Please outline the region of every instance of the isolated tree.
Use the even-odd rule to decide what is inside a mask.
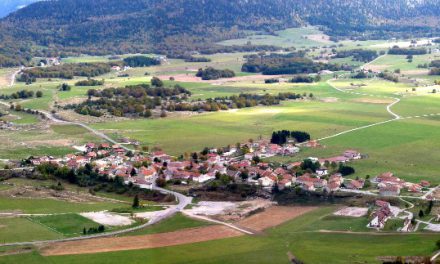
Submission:
[[[423,210],[420,210],[418,216],[421,218],[423,218],[425,214],[424,214]]]
[[[132,207],[135,208],[139,208],[139,199],[138,195],[134,195],[136,196],[134,197]]]
[[[37,91],[36,93],[36,97],[39,98],[41,98],[43,96],[43,92],[41,91]]]

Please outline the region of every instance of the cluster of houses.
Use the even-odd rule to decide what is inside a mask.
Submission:
[[[368,226],[369,228],[382,229],[390,218],[397,217],[397,216],[400,211],[398,210],[393,209],[389,202],[378,200],[375,203],[376,208],[372,214],[372,219],[369,223]]]
[[[328,175],[328,168],[322,167],[312,174],[308,173],[296,178],[295,167],[290,166],[275,168],[270,167],[267,163],[256,161],[255,157],[264,158],[279,155],[294,155],[301,150],[293,144],[277,145],[264,140],[259,141],[240,145],[240,148],[246,146],[248,154],[237,158],[237,147],[231,147],[226,151],[218,151],[212,148],[203,158],[196,161],[194,159],[178,160],[161,151],[152,152],[148,155],[132,154],[128,156],[127,151],[119,146],[106,143],[99,144],[89,143],[80,148],[82,154],[68,154],[62,158],[44,157],[34,157],[29,161],[35,166],[45,163],[54,163],[74,169],[82,167],[90,163],[98,173],[110,177],[122,177],[125,181],[152,187],[159,176],[167,180],[178,180],[183,183],[193,182],[202,183],[215,179],[219,175],[227,175],[235,180],[261,186],[269,191],[276,187],[280,189],[297,185],[307,190],[314,190],[321,187],[329,191],[337,191],[343,182],[341,174]],[[353,151],[347,151],[340,157],[331,158],[328,160],[343,162],[360,158],[360,153]]]
[[[323,159],[309,157],[311,161],[322,165],[314,172],[307,170],[302,174],[301,161],[274,168],[256,158],[265,158],[280,155],[294,155],[300,151],[299,147],[289,143],[282,146],[263,140],[227,148],[228,151],[219,151],[215,149],[211,149],[195,161],[193,157],[177,159],[161,151],[155,151],[145,155],[129,153],[119,145],[111,145],[107,143],[98,144],[90,143],[81,148],[81,154],[70,154],[58,159],[51,157],[36,157],[29,161],[35,166],[49,162],[75,169],[91,164],[98,173],[110,177],[122,177],[127,183],[131,182],[151,189],[159,177],[167,181],[174,180],[183,184],[194,183],[204,183],[215,179],[221,175],[227,175],[236,181],[259,186],[270,192],[275,188],[281,190],[295,186],[307,191],[316,191],[335,192],[342,188],[354,190],[360,190],[364,188],[365,180],[361,179],[346,179],[339,173],[331,173],[337,165],[363,158],[357,150],[346,150],[342,155]],[[411,192],[420,192],[425,188],[429,187],[430,183],[425,180],[418,184],[406,182],[396,177],[389,172],[380,175],[369,181],[377,185],[379,192],[382,196],[399,196],[401,188],[406,188]],[[247,153],[243,156],[237,156],[238,148],[243,148],[246,145]]]
[[[385,196],[398,196],[402,189],[406,189],[412,193],[418,193],[422,192],[424,188],[428,188],[431,184],[427,181],[423,180],[419,183],[415,183],[407,182],[397,177],[391,172],[387,172],[381,174],[374,178],[371,182],[377,184],[379,191],[380,195]]]

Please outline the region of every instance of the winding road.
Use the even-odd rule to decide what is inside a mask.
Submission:
[[[34,241],[24,242],[8,243],[0,244],[0,247],[7,246],[14,246],[37,245],[50,243],[61,242],[74,241],[90,239],[96,238],[109,237],[123,234],[131,232],[142,229],[155,224],[165,219],[170,217],[179,212],[180,212],[188,205],[192,202],[192,197],[188,197],[180,193],[165,189],[157,187],[153,187],[153,189],[161,192],[166,194],[170,194],[175,196],[178,202],[178,204],[171,207],[163,211],[163,213],[159,214],[154,218],[149,220],[147,223],[134,227],[122,230],[105,233],[79,237],[59,239],[52,240]]]

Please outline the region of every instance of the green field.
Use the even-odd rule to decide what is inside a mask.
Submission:
[[[264,235],[248,236],[170,247],[146,250],[124,251],[107,253],[67,256],[43,257],[36,253],[13,256],[0,257],[0,261],[7,263],[45,263],[49,262],[76,263],[120,263],[122,259],[124,263],[145,263],[146,258],[156,263],[289,263],[287,255],[289,251],[298,258],[306,263],[377,263],[377,256],[394,256],[429,255],[435,250],[435,242],[439,236],[427,234],[385,235],[366,234],[322,233],[318,231],[305,231],[316,222],[316,218],[328,214],[329,208],[322,208],[295,219],[278,227],[267,230]]]
[[[127,237],[127,235],[131,236],[140,235],[152,234],[170,232],[176,231],[182,229],[193,228],[210,225],[211,223],[192,219],[179,213],[174,216],[159,223],[140,230],[135,231],[128,233],[122,235]]]
[[[29,218],[31,221],[47,227],[48,229],[52,230],[57,233],[59,233],[66,237],[75,236],[79,236],[83,234],[83,227],[87,230],[92,227],[93,228],[98,228],[99,224],[80,215],[76,214],[61,214],[63,215],[58,215],[38,216]]]
[[[250,42],[251,44],[256,45],[272,45],[285,48],[288,47],[295,47],[299,48],[306,47],[315,47],[332,44],[334,43],[326,39],[318,36],[315,40],[311,39],[309,35],[322,35],[322,32],[313,27],[308,27],[306,28],[292,28],[280,31],[275,32],[275,35],[254,34],[246,38],[240,39],[227,40],[219,43],[225,45],[244,45]]]
[[[0,218],[0,243],[21,242],[39,240],[57,239],[62,237],[62,235],[50,230],[44,226],[33,222],[28,219],[24,218]]]
[[[11,211],[18,210],[24,213],[36,214],[53,213],[67,213],[78,212],[97,211],[115,208],[125,206],[127,205],[120,203],[122,204],[107,202],[100,202],[78,203],[68,202],[50,199],[38,199],[34,198],[30,199],[24,198],[10,198],[0,197],[0,212],[7,212]]]

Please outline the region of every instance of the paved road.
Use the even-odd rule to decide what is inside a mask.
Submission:
[[[5,246],[13,246],[36,245],[45,244],[49,243],[62,242],[83,240],[97,238],[114,236],[127,233],[148,227],[172,216],[178,212],[182,211],[186,206],[192,202],[192,197],[188,197],[182,194],[176,192],[161,188],[157,187],[152,188],[163,193],[170,194],[174,195],[178,201],[178,204],[168,209],[164,210],[163,214],[159,214],[158,216],[153,219],[151,219],[146,223],[142,225],[122,230],[94,235],[69,238],[52,240],[34,241],[0,244],[0,247]]]

